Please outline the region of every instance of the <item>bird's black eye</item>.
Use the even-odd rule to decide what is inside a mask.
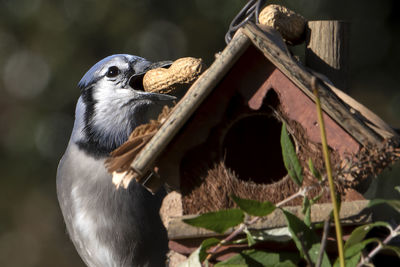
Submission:
[[[112,77],[116,77],[120,72],[119,68],[115,66],[111,66],[110,68],[109,66],[108,72],[107,70],[106,76],[111,78]]]

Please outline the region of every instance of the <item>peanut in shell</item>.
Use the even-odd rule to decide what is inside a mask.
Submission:
[[[166,93],[170,93],[177,89],[180,86],[184,85],[188,85],[194,82],[200,75],[204,71],[204,66],[201,59],[197,58],[189,57],[184,57],[186,58],[181,58],[173,62],[173,64],[168,68],[159,68],[148,71],[143,78],[143,82],[144,90],[148,92]]]

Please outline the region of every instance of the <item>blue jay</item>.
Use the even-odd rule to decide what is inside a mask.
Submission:
[[[167,249],[167,234],[159,216],[159,210],[163,195],[160,193],[153,195],[137,183],[132,182],[127,189],[122,188],[116,189],[112,182],[112,178],[105,168],[104,163],[110,152],[125,142],[135,127],[157,117],[163,106],[172,104],[175,97],[169,95],[145,92],[142,85],[142,79],[146,71],[153,68],[171,65],[166,62],[152,63],[141,57],[122,54],[107,57],[96,64],[86,73],[78,84],[81,92],[76,108],[74,125],[67,149],[59,164],[57,172],[57,193],[59,202],[70,237],[83,261],[90,267],[117,266],[164,266]]]

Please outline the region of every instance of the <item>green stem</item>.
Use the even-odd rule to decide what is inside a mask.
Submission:
[[[315,101],[317,109],[318,119],[320,127],[321,137],[323,152],[325,163],[328,179],[330,190],[331,199],[332,199],[334,219],[336,232],[338,250],[340,263],[340,267],[345,267],[345,263],[344,254],[342,232],[339,214],[339,206],[336,197],[335,189],[332,174],[331,164],[327,142],[326,133],[322,112],[319,96],[316,84],[317,80],[314,76],[311,83],[314,95],[315,95]]]

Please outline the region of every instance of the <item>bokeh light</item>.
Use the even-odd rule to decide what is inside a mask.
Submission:
[[[45,89],[50,79],[50,70],[48,65],[41,56],[30,51],[22,50],[10,55],[5,64],[3,75],[3,79],[6,90],[12,95],[16,97],[27,98],[35,97]]]
[[[184,33],[179,26],[167,21],[154,21],[145,28],[143,32],[140,36],[138,41],[139,43],[139,49],[140,55],[151,60],[162,60],[175,59],[183,56],[187,53],[186,48],[187,41]]]

